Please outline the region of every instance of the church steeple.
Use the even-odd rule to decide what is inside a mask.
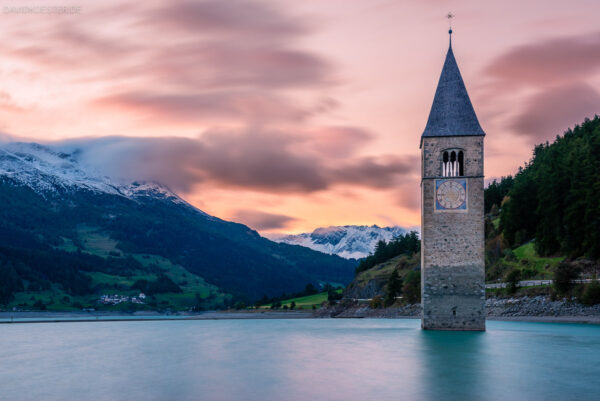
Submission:
[[[451,39],[452,30],[449,29],[450,43],[441,75],[439,80],[430,114],[424,131],[421,137],[473,136],[484,136],[485,134],[479,123],[466,89],[453,53]]]

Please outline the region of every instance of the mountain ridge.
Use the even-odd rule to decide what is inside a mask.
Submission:
[[[37,144],[11,143],[0,146],[0,238],[2,246],[0,254],[9,255],[0,262],[0,277],[16,274],[22,283],[37,282],[67,287],[71,278],[85,284],[83,277],[89,273],[77,270],[77,255],[91,252],[85,244],[89,239],[87,233],[93,232],[92,240],[112,247],[100,255],[125,265],[122,259],[129,256],[146,255],[167,260],[174,266],[180,266],[226,292],[242,299],[251,301],[266,295],[272,296],[302,290],[307,283],[333,282],[346,283],[350,281],[355,264],[338,257],[327,255],[305,248],[272,242],[245,225],[220,219],[209,215],[184,201],[166,187],[150,182],[134,182],[118,184],[96,172],[91,172],[79,163],[77,151],[68,153]],[[29,259],[21,255],[44,252],[46,260],[66,258],[70,261],[61,276],[62,284],[54,280],[48,266],[32,266]],[[141,270],[140,266],[131,261],[132,270]],[[92,291],[91,287],[82,284],[82,291]],[[90,270],[97,261],[84,264]],[[91,231],[81,230],[87,226]]]
[[[289,235],[283,234],[275,234],[268,236],[275,241],[288,244],[304,246],[324,253],[337,255],[347,259],[359,259],[367,256],[374,251],[376,244],[381,240],[389,241],[398,236],[409,232],[406,228],[398,226],[388,227],[380,227],[376,225],[345,225],[339,226],[319,227],[309,233],[293,234]]]

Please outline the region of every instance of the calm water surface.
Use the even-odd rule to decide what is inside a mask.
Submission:
[[[503,400],[551,401],[556,400],[600,400],[600,326],[588,325],[510,322],[488,322],[488,331],[484,333],[420,331],[418,320],[325,320],[252,320],[53,323],[0,325],[0,400],[88,401],[99,400],[228,400],[291,400],[378,400]]]

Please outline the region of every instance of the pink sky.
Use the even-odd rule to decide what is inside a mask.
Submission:
[[[534,144],[552,139],[568,127],[600,111],[600,4],[597,0],[555,1],[416,1],[309,0],[305,2],[216,0],[191,2],[169,1],[36,2],[30,6],[76,5],[80,11],[68,15],[10,8],[24,6],[23,2],[1,1],[0,85],[0,137],[82,146],[87,161],[116,178],[160,180],[206,213],[245,223],[263,233],[308,231],[320,226],[351,224],[419,226],[419,139],[425,125],[448,44],[446,12],[454,12],[453,49],[479,120],[486,133],[486,178],[511,174],[530,157]]]

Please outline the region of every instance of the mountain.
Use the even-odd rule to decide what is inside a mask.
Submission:
[[[196,298],[214,297],[229,293],[237,298],[251,301],[266,295],[272,296],[302,290],[307,283],[332,282],[346,284],[352,279],[355,263],[308,249],[270,241],[244,225],[222,220],[200,211],[160,184],[147,182],[117,183],[82,164],[79,150],[64,151],[33,143],[11,143],[0,146],[0,273],[0,305],[24,290],[58,291],[73,297],[110,290],[124,290],[134,279],[163,280],[165,275],[184,290],[195,291]],[[162,287],[172,288],[171,282]]]
[[[313,232],[294,235],[274,235],[269,237],[273,240],[282,243],[304,246],[324,253],[337,255],[349,259],[353,258],[355,259],[364,258],[374,251],[376,244],[381,240],[388,242],[392,239],[407,232],[407,230],[401,227],[379,227],[376,225],[368,226],[345,225],[347,226],[333,226],[322,228],[317,228]]]

